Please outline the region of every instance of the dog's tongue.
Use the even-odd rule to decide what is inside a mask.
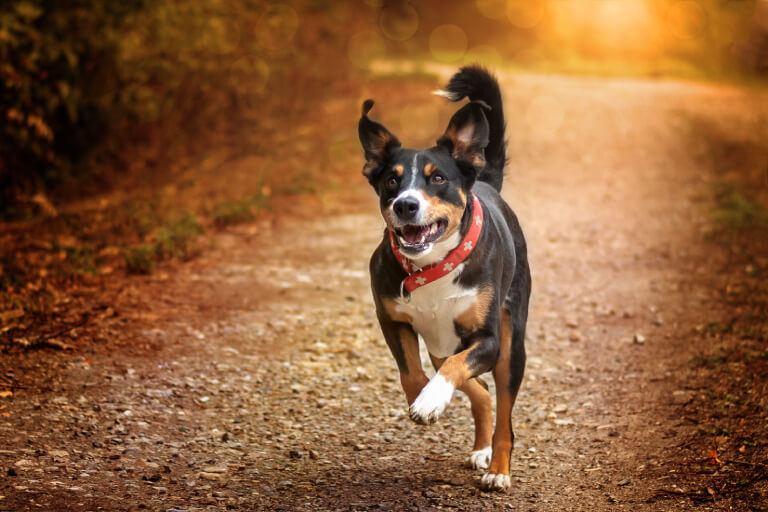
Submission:
[[[408,225],[403,227],[402,231],[402,235],[405,240],[410,244],[416,244],[421,242],[422,238],[426,236],[429,230],[429,226]]]

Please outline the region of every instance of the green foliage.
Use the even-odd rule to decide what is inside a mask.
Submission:
[[[140,246],[126,249],[123,253],[123,257],[125,261],[128,272],[136,274],[149,274],[155,266],[157,258],[157,250],[155,245],[151,244],[141,244]]]
[[[66,260],[70,266],[70,271],[75,274],[96,274],[100,261],[93,246],[85,244],[74,247],[70,247],[65,249],[67,256]]]
[[[150,241],[135,247],[128,248],[123,251],[123,258],[129,272],[139,274],[149,274],[158,261],[173,258],[189,259],[196,254],[192,244],[193,239],[205,231],[194,215],[183,215],[185,216],[167,219],[150,237]]]
[[[170,258],[174,257],[185,258],[190,258],[193,254],[190,245],[191,240],[196,236],[202,234],[204,230],[194,215],[186,215],[180,218],[171,220],[157,231],[153,237],[157,250],[158,256],[162,258]]]
[[[260,209],[264,207],[268,199],[265,195],[260,194],[255,196],[240,200],[230,201],[225,201],[220,203],[208,213],[215,226],[220,228],[253,220]]]
[[[716,195],[716,201],[717,205],[713,212],[713,216],[716,221],[735,230],[768,229],[768,212],[755,202],[741,192],[736,186],[728,185],[721,188]]]
[[[290,117],[316,103],[296,100],[299,90],[314,90],[347,65],[337,57],[346,46],[346,34],[336,30],[338,20],[329,14],[339,11],[349,14],[360,9],[354,6],[331,7],[312,0],[294,0],[288,3],[241,0],[125,0],[105,2],[101,0],[3,0],[0,7],[0,215],[22,216],[31,203],[31,196],[60,183],[81,183],[84,176],[97,186],[111,183],[110,176],[117,169],[162,169],[176,151],[184,156],[205,149],[200,145],[235,141],[248,151],[256,151],[264,141],[258,130],[271,128],[273,119]]]

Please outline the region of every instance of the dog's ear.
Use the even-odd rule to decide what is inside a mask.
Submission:
[[[366,161],[363,168],[363,174],[371,180],[373,171],[383,165],[391,156],[392,150],[401,146],[400,141],[382,125],[369,119],[367,115],[375,103],[372,99],[367,99],[362,106],[362,116],[358,125],[358,132],[361,144],[364,150]]]
[[[446,147],[455,160],[469,163],[478,170],[482,169],[486,163],[484,151],[489,142],[489,124],[483,110],[491,110],[485,102],[475,100],[468,103],[456,112],[451,119],[444,134],[436,143],[440,146]]]

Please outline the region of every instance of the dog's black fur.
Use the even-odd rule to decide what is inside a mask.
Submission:
[[[525,239],[516,216],[500,195],[506,158],[505,124],[499,87],[494,77],[479,66],[464,67],[451,78],[442,94],[455,102],[467,97],[471,100],[454,114],[445,132],[433,147],[419,150],[403,148],[399,140],[382,125],[367,118],[374,101],[365,101],[359,125],[359,134],[366,160],[363,172],[379,196],[381,210],[390,230],[397,236],[399,250],[414,261],[447,240],[450,234],[458,231],[457,240],[464,236],[473,220],[472,192],[478,197],[484,213],[484,226],[475,248],[457,274],[440,278],[453,280],[452,286],[476,292],[475,301],[466,312],[457,311],[453,319],[453,329],[457,340],[452,355],[432,355],[440,376],[452,386],[469,393],[476,425],[476,437],[472,464],[478,467],[490,466],[482,481],[482,487],[500,489],[509,488],[509,458],[514,438],[510,414],[523,377],[525,358],[524,340],[531,284]],[[370,267],[372,288],[381,329],[397,363],[413,420],[427,424],[436,420],[450,394],[437,383],[430,387],[414,349],[418,325],[425,325],[407,305],[410,298],[402,294],[401,284],[407,274],[393,254],[387,231],[372,257]],[[492,370],[497,386],[497,409],[502,412],[497,419],[490,461],[477,454],[488,449],[490,422],[490,397],[478,387],[476,377]],[[444,298],[429,295],[431,283],[418,291],[421,302],[443,307]]]

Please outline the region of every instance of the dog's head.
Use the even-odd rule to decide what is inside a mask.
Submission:
[[[485,164],[484,150],[489,140],[489,125],[483,110],[490,109],[485,103],[478,101],[469,102],[453,115],[445,132],[433,147],[421,150],[403,148],[399,140],[382,125],[368,118],[368,114],[374,103],[371,99],[363,103],[362,115],[358,127],[360,140],[365,153],[363,172],[379,196],[381,212],[390,230],[395,234],[402,251],[411,257],[429,252],[434,244],[450,236],[459,228],[472,186]]]

